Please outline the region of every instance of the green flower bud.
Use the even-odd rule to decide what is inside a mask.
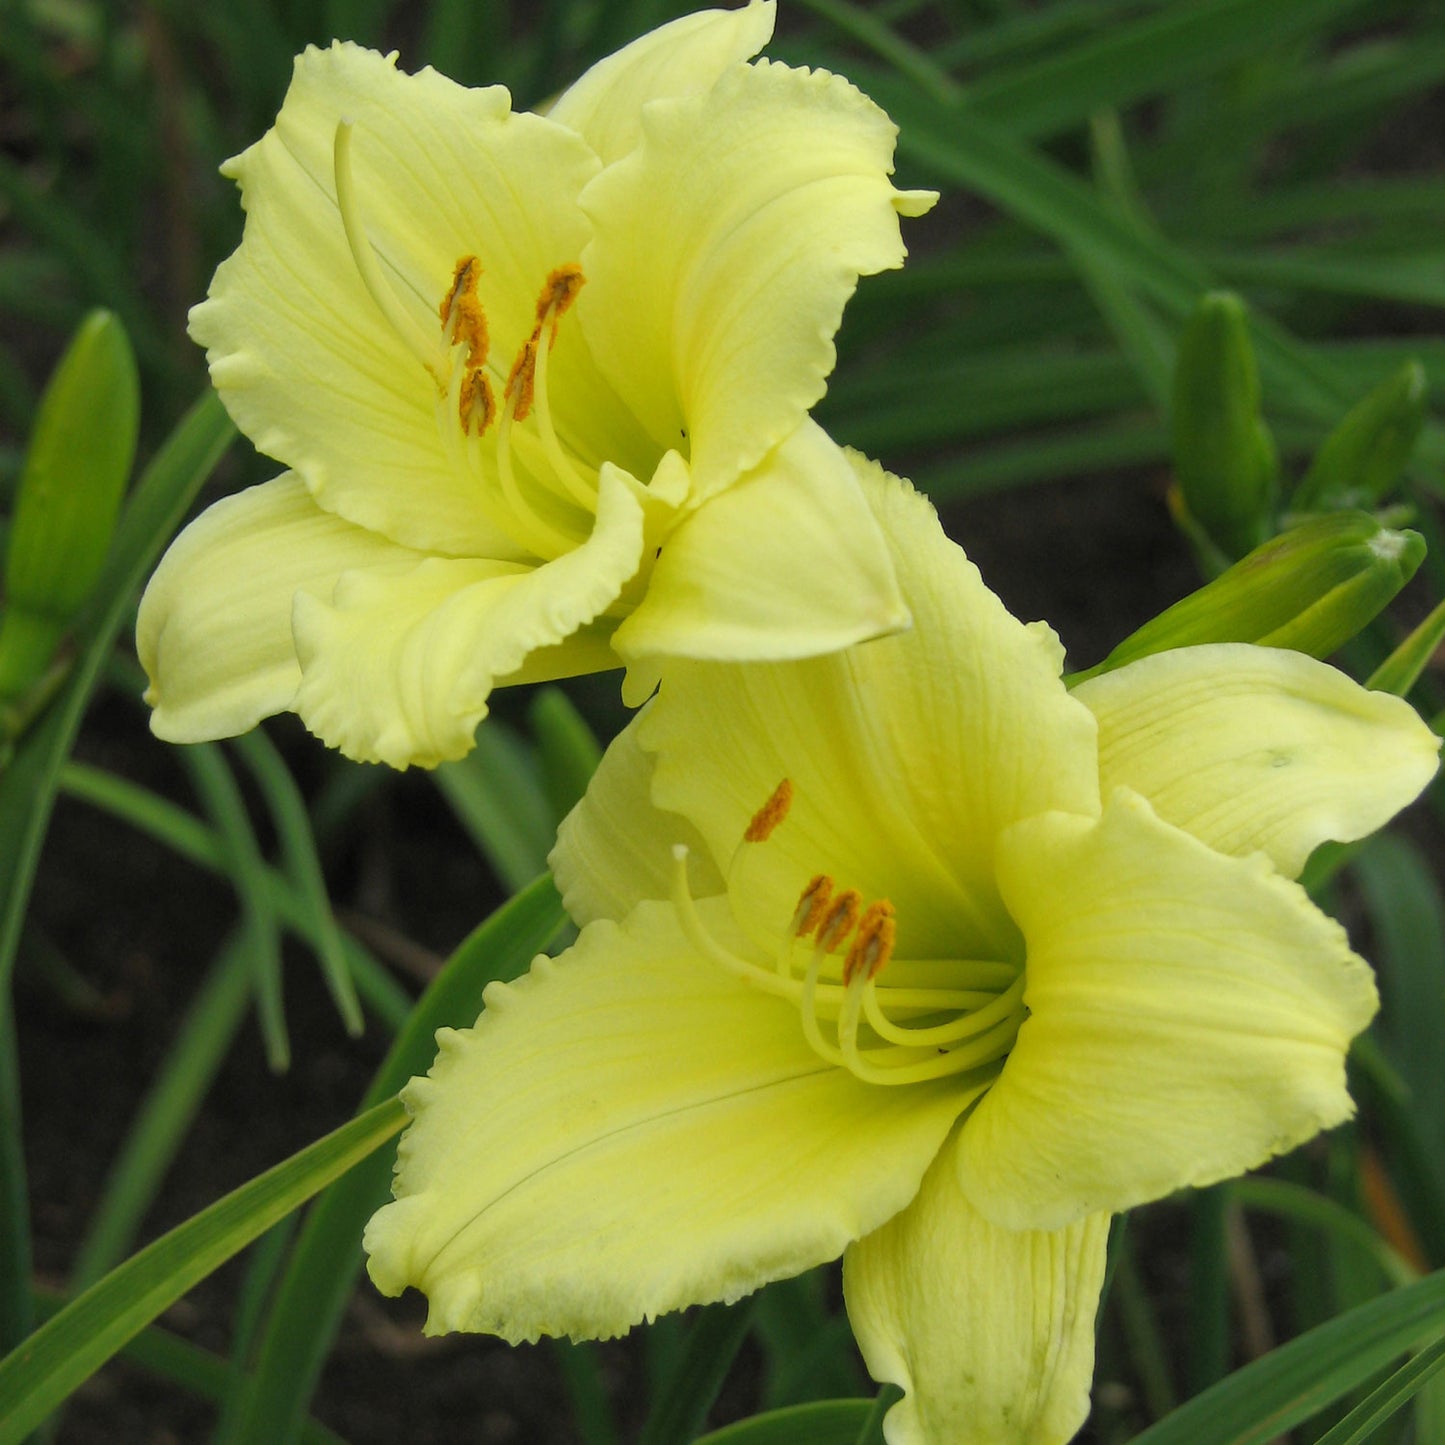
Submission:
[[[1427,388],[1426,372],[1418,361],[1410,360],[1356,404],[1326,439],[1291,500],[1291,510],[1304,511],[1340,507],[1371,507],[1396,487],[1412,453],[1424,419]]]
[[[1340,512],[1314,518],[1271,539],[1203,587],[1179,601],[1123,641],[1096,667],[1070,678],[1071,683],[1168,649],[1209,643],[1244,642],[1291,649],[1326,658],[1368,624],[1409,581],[1425,556],[1426,544],[1417,532],[1387,529],[1366,512]]]
[[[1175,373],[1172,436],[1174,469],[1183,503],[1191,519],[1226,556],[1239,557],[1268,535],[1276,494],[1278,467],[1276,447],[1260,413],[1260,385],[1243,302],[1230,292],[1215,292],[1204,295],[1181,336]]]
[[[105,562],[135,451],[139,414],[139,386],[133,354],[120,321],[106,310],[87,315],[55,370],[41,400],[20,479],[6,549],[3,616],[0,620],[0,698],[18,696],[42,674],[65,630],[93,588]]]

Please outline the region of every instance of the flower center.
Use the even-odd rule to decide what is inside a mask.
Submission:
[[[687,937],[700,953],[739,978],[798,1007],[804,1036],[817,1055],[871,1084],[912,1084],[994,1067],[1007,1055],[1027,1013],[1022,1001],[1025,979],[1022,967],[1003,961],[958,959],[894,960],[897,926],[895,909],[887,898],[865,903],[856,889],[838,889],[832,877],[821,873],[809,880],[782,935],[772,970],[739,956],[709,933],[688,888],[685,845],[675,846],[672,899]],[[786,779],[750,823],[740,847],[764,844],[785,818],[792,799],[792,784]]]
[[[533,328],[521,346],[505,379],[490,358],[491,334],[477,289],[483,266],[474,254],[460,257],[438,307],[440,334],[429,338],[386,280],[362,221],[351,162],[352,122],[342,121],[336,128],[333,160],[338,207],[351,256],[365,288],[393,331],[436,384],[438,430],[452,461],[475,479],[479,500],[490,521],[524,549],[547,560],[572,550],[587,536],[597,506],[597,469],[584,463],[559,437],[548,394],[548,363],[560,322],[587,278],[575,262],[549,272],[536,303]],[[482,443],[495,420],[495,441]]]

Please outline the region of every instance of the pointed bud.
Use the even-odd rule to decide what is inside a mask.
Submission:
[[[1122,642],[1101,664],[1068,680],[1073,683],[1167,649],[1210,643],[1247,642],[1290,649],[1325,658],[1367,625],[1413,576],[1425,554],[1425,542],[1416,532],[1387,529],[1366,512],[1342,512],[1316,517],[1273,538],[1199,590],[1182,599]]]
[[[1298,512],[1333,508],[1374,506],[1395,488],[1410,458],[1424,420],[1428,379],[1421,364],[1413,358],[1356,404],[1324,442],[1292,498],[1291,509]]]
[[[139,415],[139,387],[133,354],[121,323],[108,311],[94,311],[84,320],[58,365],[41,399],[20,479],[9,532],[4,579],[4,612],[0,622],[0,697],[18,696],[43,672],[69,622],[94,587],[106,559],[135,449]]]
[[[1278,467],[1275,445],[1260,413],[1260,388],[1244,303],[1232,293],[1215,292],[1204,295],[1181,336],[1175,373],[1172,424],[1173,463],[1181,498],[1189,517],[1227,557],[1240,557],[1268,534],[1276,494]]]

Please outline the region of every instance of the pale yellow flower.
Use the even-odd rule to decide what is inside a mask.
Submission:
[[[843,1254],[847,1309],[870,1370],[907,1391],[884,1426],[892,1445],[1059,1445],[1085,1418],[1110,1213],[1248,1169],[1348,1116],[1344,1055],[1377,1006],[1371,971],[1292,879],[1317,842],[1365,835],[1412,799],[1436,770],[1437,741],[1410,708],[1302,655],[1241,644],[1156,655],[1067,692],[1055,635],[1012,618],[906,485],[859,468],[893,553],[915,629],[818,659],[768,664],[668,664],[658,696],[613,745],[562,833],[553,862],[580,939],[514,985],[492,987],[475,1028],[443,1034],[432,1074],[411,1084],[395,1195],[367,1229],[372,1278],[387,1293],[415,1284],[430,1296],[428,1329],[608,1336],[668,1309],[727,1298]]]
[[[592,68],[544,116],[513,112],[504,88],[471,90],[347,43],[303,54],[274,128],[224,169],[241,184],[245,237],[191,317],[220,395],[241,429],[289,472],[212,507],[176,540],[144,596],[137,633],[157,734],[184,742],[241,732],[269,713],[292,708],[324,740],[359,759],[428,764],[466,752],[492,686],[633,663],[628,696],[645,696],[660,657],[782,658],[828,651],[908,623],[885,546],[843,454],[808,417],[834,363],[833,334],[859,275],[902,264],[898,216],[925,211],[934,197],[890,185],[895,127],[844,78],[749,59],[771,34],[772,0],[700,13],[661,28]]]

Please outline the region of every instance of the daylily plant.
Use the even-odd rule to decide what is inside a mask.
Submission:
[[[347,43],[303,53],[274,128],[224,169],[241,185],[245,236],[190,319],[224,404],[258,448],[291,470],[211,507],[174,542],[143,599],[137,636],[158,735],[185,742],[242,732],[267,714],[292,708],[320,738],[357,759],[429,765],[467,752],[493,686],[630,664],[626,696],[638,702],[654,685],[658,658],[788,658],[820,653],[908,625],[886,547],[841,450],[808,418],[836,358],[832,338],[859,276],[903,263],[898,217],[926,211],[935,196],[890,185],[895,129],[885,114],[840,76],[749,59],[772,34],[772,0],[696,14],[656,30],[592,68],[543,115],[513,112],[505,88],[470,89]]]
[[[1154,655],[1068,691],[1053,632],[1012,618],[908,486],[855,461],[892,554],[915,629],[812,660],[737,665],[668,663],[658,695],[616,741],[560,837],[553,866],[581,936],[564,955],[490,991],[474,1029],[443,1032],[431,1075],[412,1084],[394,1194],[366,1231],[372,1278],[388,1294],[415,1284],[430,1297],[427,1330],[606,1337],[682,1305],[728,1299],[843,1254],[847,1309],[869,1370],[906,1391],[884,1425],[892,1445],[1048,1445],[1068,1439],[1085,1419],[1109,1216],[1187,1185],[1206,1185],[1255,1166],[1349,1116],[1344,1055],[1377,1008],[1371,971],[1293,879],[1318,842],[1367,835],[1417,795],[1436,769],[1437,741],[1410,708],[1300,654],[1239,643]]]

